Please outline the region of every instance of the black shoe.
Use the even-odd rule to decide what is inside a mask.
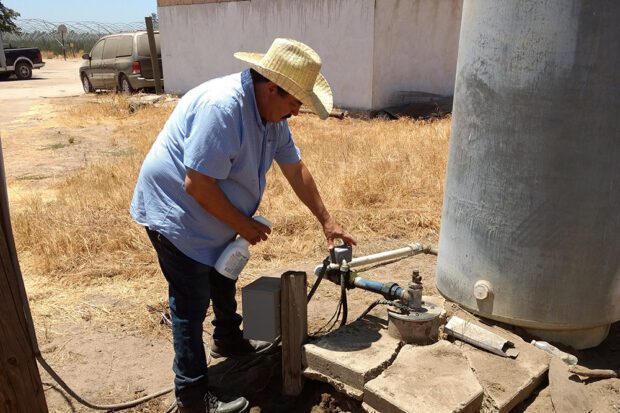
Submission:
[[[248,408],[249,402],[243,397],[239,397],[225,402],[211,393],[212,392],[208,392],[205,396],[205,403],[207,407],[206,413],[239,413],[243,412]]]
[[[243,396],[226,402],[220,399],[208,391],[204,398],[204,404],[187,407],[178,406],[178,413],[241,413],[247,409],[249,403]]]
[[[236,338],[234,339],[212,339],[210,347],[210,355],[214,358],[242,356],[243,355],[255,353],[259,353],[268,348],[272,344],[268,342],[255,340],[250,340],[242,338]]]

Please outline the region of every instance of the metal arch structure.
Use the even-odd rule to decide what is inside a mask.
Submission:
[[[13,47],[37,47],[42,50],[51,51],[60,54],[62,53],[61,36],[58,31],[58,27],[62,24],[67,27],[67,32],[64,38],[66,44],[76,51],[89,51],[97,40],[103,36],[116,33],[146,30],[145,22],[117,23],[108,23],[92,21],[70,21],[56,22],[40,19],[19,19],[15,21],[21,33],[17,34],[3,33],[3,40],[6,45]]]
[[[68,28],[69,32],[73,32],[83,34],[110,34],[128,31],[145,30],[145,22],[115,23],[107,23],[91,21],[70,21],[54,22],[41,19],[17,19],[16,24],[24,34],[35,32],[56,32],[59,25],[63,24]]]

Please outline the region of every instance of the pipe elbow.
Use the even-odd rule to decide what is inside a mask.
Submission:
[[[426,254],[437,256],[438,256],[438,250],[430,245],[422,245],[422,252]]]

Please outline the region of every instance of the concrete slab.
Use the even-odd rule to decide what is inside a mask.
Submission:
[[[552,403],[550,390],[548,386],[541,390],[529,400],[515,408],[515,413],[546,413],[555,412],[555,410]]]
[[[592,405],[590,401],[588,392],[585,384],[577,381],[571,380],[572,373],[569,372],[569,368],[563,361],[556,357],[552,357],[550,362],[549,375],[549,386],[553,405],[556,412],[561,413],[565,412],[578,413],[588,413],[592,411]]]
[[[304,345],[303,352],[303,364],[306,369],[305,376],[324,381],[333,385],[338,389],[359,400],[362,394],[365,383],[378,375],[393,362],[402,346],[400,341],[388,335],[387,330],[387,320],[372,316],[356,321],[327,335],[312,343]]]
[[[359,401],[363,401],[363,390],[358,389],[330,377],[312,369],[311,367],[306,367],[303,372],[304,376],[310,379],[324,382],[329,384],[335,388],[339,392],[349,397]]]
[[[364,407],[369,411],[377,411],[383,413],[402,413],[425,412],[441,413],[446,412],[479,412],[483,398],[483,390],[469,366],[467,359],[458,348],[447,341],[443,340],[429,346],[416,347],[407,345],[402,348],[393,364],[376,378],[368,382],[364,387]]]
[[[529,397],[545,377],[549,367],[549,355],[543,351],[529,344],[515,334],[497,326],[492,326],[481,323],[469,315],[468,321],[486,329],[512,342],[520,353],[515,359],[502,357],[459,341],[454,342],[460,347],[467,359],[479,382],[483,386],[485,394],[482,412],[498,412],[502,413],[511,411],[514,407]],[[464,313],[458,313],[458,317],[465,318]]]

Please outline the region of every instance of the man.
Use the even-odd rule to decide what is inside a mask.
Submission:
[[[212,356],[227,356],[256,351],[256,344],[243,339],[240,329],[241,318],[236,312],[235,281],[223,276],[212,268],[221,253],[237,234],[253,244],[267,240],[270,228],[253,219],[265,188],[265,175],[275,159],[297,195],[321,223],[330,249],[337,238],[350,245],[356,243],[331,217],[323,203],[310,172],[301,160],[299,151],[293,142],[286,118],[298,114],[302,103],[311,108],[324,120],[332,108],[331,88],[320,73],[321,59],[309,46],[293,40],[276,39],[266,54],[236,53],[235,57],[248,63],[251,68],[240,73],[209,81],[189,91],[179,102],[144,161],[131,206],[131,214],[138,223],[144,226],[157,253],[161,269],[169,284],[169,298],[175,355],[173,366],[177,401],[181,412],[239,412],[247,409],[248,401],[242,397],[226,402],[209,393],[206,360],[202,338],[202,326],[210,300],[214,309]]]

